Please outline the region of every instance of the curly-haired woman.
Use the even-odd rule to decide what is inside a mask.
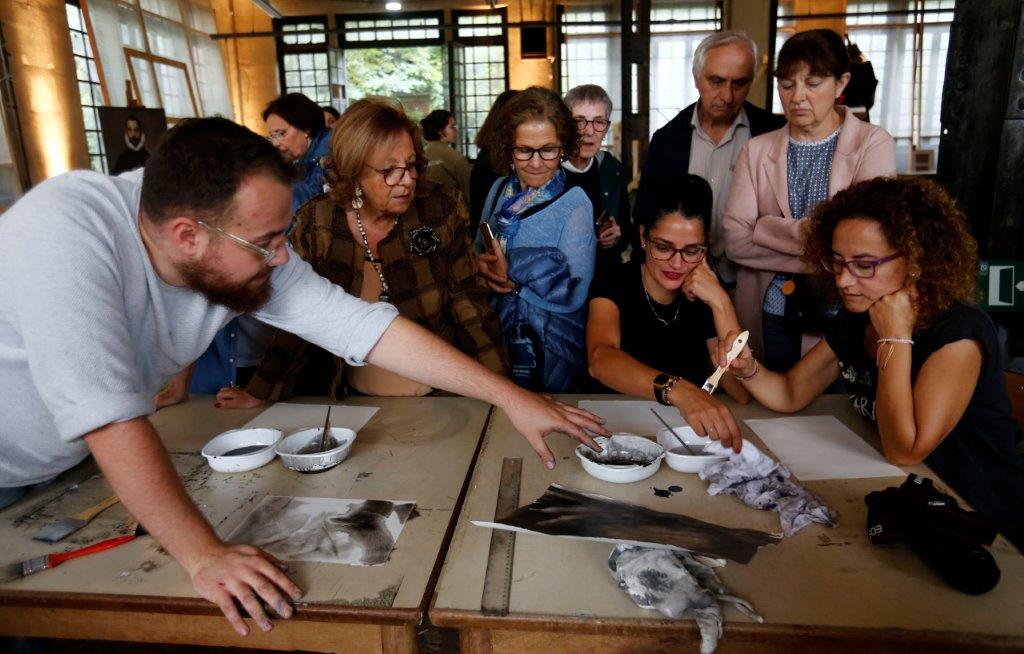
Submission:
[[[488,147],[496,170],[510,170],[510,174],[494,182],[480,218],[497,237],[488,245],[479,237],[480,269],[497,298],[496,304],[516,383],[527,388],[557,392],[572,391],[584,361],[585,303],[595,267],[596,247],[592,205],[583,189],[568,184],[561,162],[579,153],[579,133],[570,111],[554,91],[532,86],[513,97],[503,110],[501,123]]]
[[[924,462],[978,510],[990,517],[1013,543],[1024,549],[1024,462],[1019,449],[1021,434],[1011,415],[995,328],[988,316],[973,303],[978,263],[975,244],[963,215],[943,190],[931,182],[879,178],[855,184],[819,206],[810,220],[805,256],[833,277],[844,308],[826,336],[784,375],[764,369],[747,350],[732,363],[732,370],[756,399],[771,409],[788,413],[804,408],[841,375],[856,409],[877,424],[886,459],[899,466]],[[731,334],[719,344],[720,361],[736,336]]]

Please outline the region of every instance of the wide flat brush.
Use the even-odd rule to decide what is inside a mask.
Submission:
[[[72,551],[38,556],[18,563],[10,564],[2,578],[6,580],[11,580],[25,577],[43,570],[55,567],[69,560],[114,548],[130,541],[136,538],[136,534],[129,534],[104,540]]]
[[[95,505],[69,517],[60,520],[43,528],[35,535],[32,539],[50,542],[57,542],[85,526],[101,512],[119,502],[119,498],[115,495],[109,497]]]

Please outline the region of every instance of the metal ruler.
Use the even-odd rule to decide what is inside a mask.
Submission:
[[[506,616],[509,612],[515,541],[515,532],[504,530],[493,529],[490,544],[481,603],[482,614],[490,616]],[[501,472],[495,512],[496,521],[518,508],[522,473],[522,458],[504,458]]]

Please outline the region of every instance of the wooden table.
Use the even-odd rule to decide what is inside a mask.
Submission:
[[[422,620],[490,408],[487,404],[463,398],[355,398],[343,403],[381,407],[359,434],[348,459],[333,470],[309,475],[289,471],[277,460],[250,473],[214,473],[198,453],[212,435],[248,422],[261,411],[215,411],[209,396],[158,412],[153,419],[194,501],[224,537],[264,495],[404,500],[416,501],[418,514],[407,523],[387,565],[372,567],[292,562],[290,575],[306,593],[292,620],[276,620],[274,630],[265,634],[253,626],[249,637],[238,637],[213,605],[195,595],[185,571],[148,537],[64,565],[0,587],[0,635],[134,641],[334,652],[410,652],[416,649],[416,627]],[[59,482],[0,512],[0,535],[5,563],[91,543],[130,529],[131,518],[120,504],[106,511],[85,528],[54,546],[29,540],[41,525],[90,506],[111,493],[105,481],[88,462],[65,475]]]
[[[433,624],[459,628],[463,654],[498,652],[568,652],[586,654],[613,652],[698,652],[699,633],[692,619],[668,620],[655,611],[639,609],[616,585],[606,564],[612,545],[520,533],[516,539],[509,616],[485,617],[480,608],[491,530],[471,525],[470,520],[493,520],[502,458],[523,457],[522,505],[540,496],[551,482],[729,526],[780,532],[778,513],[750,509],[731,496],[707,496],[705,481],[663,467],[649,480],[626,485],[611,484],[586,475],[575,458],[572,440],[557,437],[548,439],[560,465],[548,472],[512,428],[505,414],[496,411],[490,422],[429,613]],[[901,483],[902,478],[809,481],[806,485],[840,514],[837,529],[815,524],[776,545],[761,549],[747,566],[731,562],[718,572],[729,591],[751,602],[766,620],[758,625],[731,608],[725,609],[725,629],[718,652],[818,651],[863,652],[1024,651],[1024,557],[1001,537],[991,549],[1003,574],[997,587],[986,595],[968,596],[950,588],[905,546],[872,546],[865,533],[866,511],[863,499],[868,492]],[[835,416],[879,450],[880,445],[870,425],[854,413],[845,396],[824,396],[801,414]],[[739,419],[777,415],[755,405],[733,408]],[[675,483],[684,489],[668,498],[654,496],[652,487],[665,488]],[[760,446],[764,445],[744,424],[744,437]],[[906,469],[930,475],[922,466]]]

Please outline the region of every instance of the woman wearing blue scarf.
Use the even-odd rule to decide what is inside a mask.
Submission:
[[[324,192],[324,168],[321,160],[328,155],[331,131],[325,124],[323,109],[301,93],[287,93],[270,102],[264,110],[262,115],[268,130],[268,138],[285,160],[294,164],[299,171],[299,180],[293,186],[292,215],[306,201]]]
[[[567,185],[561,161],[578,153],[578,132],[571,114],[556,93],[539,87],[532,87],[516,95],[504,108],[501,124],[487,147],[496,170],[511,170],[511,174],[496,181],[489,192],[480,221],[489,226],[496,238],[492,244],[486,244],[482,234],[477,239],[477,252],[481,252],[480,269],[493,292],[515,381],[523,387],[551,392],[571,391],[584,364],[585,304],[594,271],[596,247],[592,204],[582,189]]]

